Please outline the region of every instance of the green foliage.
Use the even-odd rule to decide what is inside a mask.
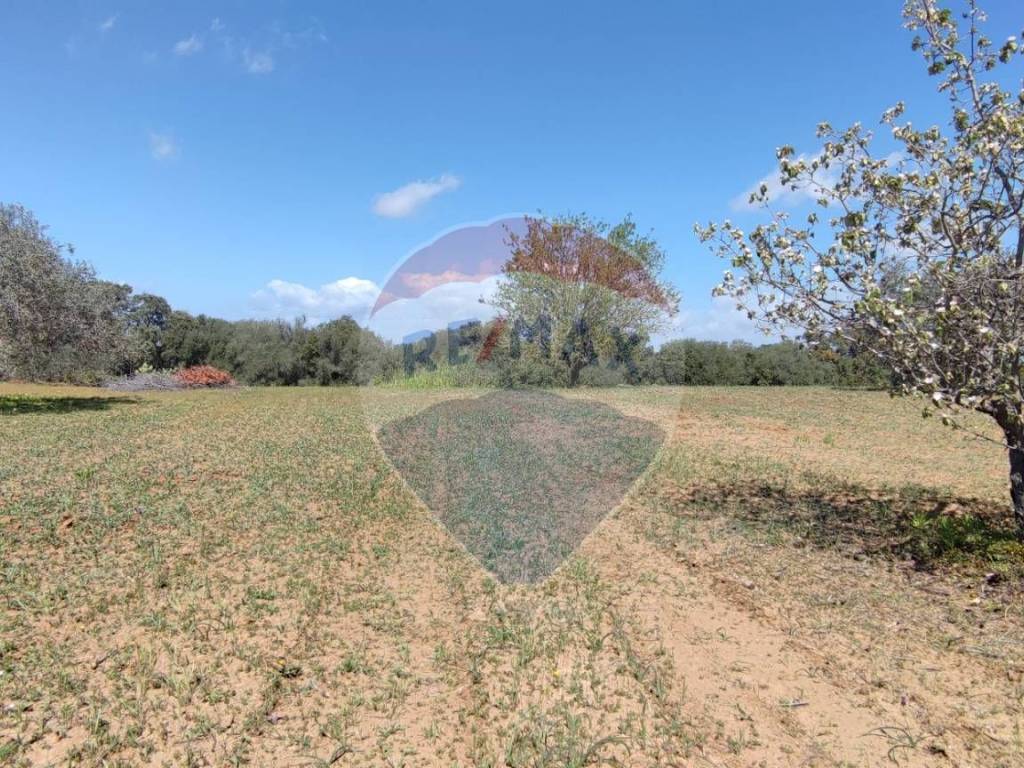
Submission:
[[[381,381],[383,386],[418,390],[441,389],[467,387],[493,387],[499,384],[499,375],[495,366],[481,366],[465,364],[456,366],[442,365],[432,369],[422,368],[417,369],[410,375],[397,374]]]
[[[516,359],[508,358],[501,361],[498,368],[498,383],[501,387],[514,389],[523,388],[543,388],[561,386],[565,386],[567,382],[567,372],[551,360],[531,356]]]
[[[866,362],[850,354],[833,353],[826,357],[815,353],[791,342],[755,346],[742,342],[726,343],[687,339],[668,342],[641,362],[641,380],[647,383],[679,385],[811,386],[818,385],[876,388],[884,387],[885,382],[876,369]]]
[[[28,209],[15,205],[0,205],[0,377],[98,384],[107,376],[205,366],[221,368],[243,383],[260,385],[359,384],[395,375],[399,360],[393,347],[346,317],[310,329],[303,320],[249,320],[234,322],[173,310],[165,299],[151,294],[133,294],[131,287],[98,280],[90,265],[70,261],[71,248],[53,241]]]
[[[146,367],[150,370],[160,370],[163,366],[162,337],[172,313],[169,303],[161,297],[150,294],[130,295],[123,316],[125,337],[120,358],[115,364],[115,373],[128,374]]]
[[[345,317],[310,328],[302,319],[229,321],[172,309],[166,299],[150,294],[133,294],[130,287],[97,280],[89,266],[70,262],[27,210],[3,206],[0,273],[0,375],[98,384],[108,374],[122,375],[118,389],[150,388],[161,379],[156,373],[144,380],[137,375],[208,365],[229,372],[239,383],[254,385],[363,385],[374,382],[418,388],[462,386],[553,387],[579,384],[596,387],[630,384],[833,384],[856,385],[881,383],[864,374],[863,360],[838,344],[828,350],[829,360],[820,361],[794,345],[753,346],[684,340],[669,342],[656,352],[649,348],[646,324],[652,317],[627,301],[591,305],[583,312],[575,299],[608,299],[606,289],[593,293],[571,284],[555,293],[570,317],[580,310],[579,322],[562,323],[561,315],[539,312],[532,322],[472,322],[433,333],[401,347],[394,346]],[[601,271],[620,249],[648,270],[659,270],[665,258],[653,239],[639,235],[630,219],[610,229],[578,216],[570,221],[589,245],[573,258],[610,281],[621,277],[622,268],[607,275]],[[586,239],[601,231],[616,250],[609,254],[601,243]],[[651,283],[649,288],[674,303],[671,287]],[[538,232],[536,247],[549,246],[554,234]],[[613,315],[602,318],[590,312],[595,306],[609,308]],[[545,292],[521,296],[522,300],[552,297]],[[523,303],[516,305],[524,317],[529,314]]]
[[[131,305],[129,287],[99,280],[87,264],[70,261],[72,249],[53,240],[31,212],[21,206],[0,204],[0,371],[7,377],[92,383],[121,356],[124,343],[123,320]]]
[[[906,106],[900,101],[880,116],[898,149],[885,155],[873,151],[873,135],[858,122],[843,131],[821,122],[816,133],[823,144],[818,152],[803,156],[787,145],[776,150],[780,186],[813,194],[821,214],[769,205],[769,186],[763,183],[749,202],[763,206],[764,220],[748,232],[728,220],[696,227],[697,235],[730,264],[716,293],[734,298],[763,323],[786,329],[798,328],[809,342],[827,346],[836,338],[869,351],[888,372],[891,392],[925,398],[925,414],[938,411],[944,423],[970,430],[965,414],[975,410],[992,417],[1002,430],[1011,465],[1011,496],[1020,532],[1024,538],[1024,154],[1024,90],[1005,90],[1016,78],[995,76],[992,71],[1017,60],[1021,51],[1014,36],[997,48],[981,28],[986,16],[975,0],[968,0],[956,15],[935,0],[904,0],[904,25],[916,33],[913,43],[950,106],[946,130],[934,125],[922,130],[903,118]]]
[[[656,352],[644,343],[642,337],[621,338],[612,356],[598,357],[578,371],[577,385],[599,387],[641,384],[704,386],[834,386],[878,389],[887,386],[885,375],[873,360],[846,347],[812,351],[792,342],[756,346],[743,342],[725,343],[687,339],[668,341]],[[468,325],[466,331],[440,331],[404,346],[405,375],[388,382],[392,385],[425,388],[452,386],[496,386],[507,388],[568,386],[568,371],[562,363],[545,353],[543,338],[526,336],[493,323]],[[491,347],[487,361],[479,362],[486,340],[497,327],[500,332],[498,342]]]
[[[194,317],[185,313],[174,312],[164,334],[162,359],[172,367],[208,364],[228,371],[239,381],[247,384],[285,386],[305,384],[334,385],[356,385],[394,376],[399,364],[398,353],[394,348],[347,316],[310,328],[301,318],[290,323],[279,320],[229,322],[203,316]]]
[[[314,379],[319,385],[351,384],[361,383],[360,359],[362,331],[356,322],[348,316],[325,324],[309,335],[303,350],[304,361],[307,369],[315,369]]]
[[[628,216],[614,228],[581,214],[551,220],[529,218],[525,235],[509,235],[510,258],[503,268],[504,277],[492,302],[511,329],[512,341],[531,343],[548,362],[563,369],[566,385],[575,386],[584,367],[621,357],[632,346],[642,345],[677,310],[678,294],[670,284],[658,280],[666,256],[652,236],[639,234],[636,225]]]
[[[580,371],[579,384],[585,387],[613,387],[628,384],[626,371],[620,367],[612,368],[600,366],[587,366]]]
[[[955,516],[920,513],[910,519],[908,549],[919,562],[930,565],[941,561],[952,563],[979,563],[997,575],[1018,578],[1024,575],[1024,543],[1014,539],[1012,532],[994,527],[991,522],[971,513]]]

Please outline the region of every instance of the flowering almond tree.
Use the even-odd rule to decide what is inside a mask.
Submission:
[[[927,398],[926,414],[937,413],[951,426],[970,429],[962,416],[972,409],[992,417],[1000,428],[1009,454],[1011,496],[1018,530],[1024,538],[1024,174],[1024,88],[1020,76],[1020,45],[1014,36],[996,45],[981,32],[985,16],[972,0],[957,14],[934,0],[906,0],[904,12],[905,25],[916,33],[913,43],[950,102],[949,126],[918,129],[902,119],[902,102],[885,112],[881,122],[890,128],[898,150],[882,157],[872,151],[872,134],[857,123],[842,132],[822,123],[817,132],[824,145],[816,156],[799,156],[788,145],[776,151],[782,188],[812,193],[818,208],[804,219],[773,207],[765,184],[750,197],[768,213],[768,220],[747,233],[728,221],[695,228],[699,237],[732,263],[716,293],[730,296],[766,326],[800,331],[811,345],[847,344],[871,353],[891,372],[892,392]]]

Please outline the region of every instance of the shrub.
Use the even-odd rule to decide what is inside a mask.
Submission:
[[[182,386],[191,388],[212,387],[221,387],[234,386],[235,382],[231,375],[224,371],[208,365],[201,365],[183,369],[175,373],[174,377]]]
[[[627,374],[623,367],[613,368],[591,365],[580,370],[579,385],[586,387],[613,387],[625,385],[627,381]]]
[[[508,388],[515,388],[552,387],[565,384],[565,374],[554,364],[549,361],[524,357],[520,359],[501,360],[498,367],[497,383],[499,387]]]

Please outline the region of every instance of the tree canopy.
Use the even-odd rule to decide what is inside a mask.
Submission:
[[[21,206],[0,204],[0,371],[7,370],[27,378],[40,379],[66,378],[74,373],[99,373],[109,368],[122,350],[121,321],[128,308],[129,287],[98,280],[91,267],[84,263],[72,261],[73,249],[52,239],[30,211]]]
[[[666,256],[652,236],[640,234],[629,216],[613,228],[581,214],[550,220],[528,216],[525,234],[509,233],[508,240],[511,256],[503,269],[503,278],[493,302],[507,321],[513,334],[535,342],[542,358],[565,368],[568,386],[576,385],[583,368],[601,359],[614,358],[624,339],[645,340],[677,311],[678,295],[671,285],[658,279]]]
[[[904,9],[905,26],[916,33],[913,42],[949,103],[949,126],[920,128],[903,119],[905,104],[898,103],[882,115],[881,122],[890,132],[897,151],[875,153],[872,132],[857,123],[842,131],[822,122],[816,131],[823,142],[817,154],[800,155],[789,145],[776,151],[781,185],[814,193],[819,208],[800,220],[798,211],[776,209],[765,184],[750,197],[769,217],[748,233],[729,221],[697,228],[699,237],[732,263],[716,293],[732,296],[756,318],[777,328],[798,330],[810,343],[825,346],[838,342],[869,351],[890,373],[894,393],[924,396],[927,412],[937,411],[950,424],[964,426],[961,414],[970,409],[990,415],[998,422],[1010,452],[1012,497],[1020,528],[1024,533],[1024,288],[1024,87],[1010,93],[999,78],[1002,68],[1019,63],[1020,46],[1014,36],[997,45],[983,33],[984,12],[971,0],[960,15],[932,0],[907,0]]]

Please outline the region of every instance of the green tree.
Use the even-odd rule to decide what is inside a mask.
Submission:
[[[900,150],[884,158],[872,153],[872,134],[857,123],[843,132],[821,123],[822,150],[812,156],[798,156],[791,146],[777,150],[780,180],[786,188],[812,190],[822,210],[797,223],[789,211],[768,209],[769,188],[764,184],[751,198],[764,204],[771,217],[748,233],[730,222],[697,228],[699,236],[732,264],[717,292],[734,297],[768,325],[800,329],[810,342],[821,345],[837,339],[871,353],[890,374],[894,392],[927,398],[927,412],[938,412],[947,423],[967,428],[963,413],[974,409],[995,419],[1009,453],[1011,498],[1020,533],[1024,537],[1024,142],[1024,90],[1008,93],[990,73],[1019,60],[1020,46],[1013,36],[997,47],[982,32],[983,13],[972,0],[961,16],[931,0],[907,0],[904,9],[905,26],[917,33],[913,42],[950,103],[950,127],[920,129],[900,120],[905,108],[901,102],[881,116]]]
[[[311,332],[305,326],[305,320],[300,318],[292,322],[281,320],[248,320],[231,323],[229,327],[230,336],[224,351],[226,361],[220,365],[246,383],[258,385],[296,385],[305,378],[305,369],[301,355],[306,336]]]
[[[131,291],[130,287],[97,280],[91,267],[85,263],[72,261],[73,249],[52,239],[30,211],[21,206],[0,204],[0,368],[8,374],[30,379],[51,380],[81,380],[96,377],[107,369],[120,352],[123,341],[123,317]]]
[[[317,383],[324,385],[352,385],[361,383],[361,362],[363,351],[363,331],[353,319],[346,316],[324,324],[316,329],[315,335],[317,347],[313,372]]]
[[[552,219],[528,218],[525,234],[509,233],[508,242],[511,254],[493,303],[507,319],[512,333],[544,350],[548,358],[564,367],[567,385],[575,386],[584,367],[601,359],[611,360],[624,349],[621,339],[643,339],[656,330],[677,310],[678,296],[672,286],[658,279],[666,256],[652,237],[638,233],[635,223],[628,217],[613,228],[582,215]]]
[[[119,373],[130,374],[144,364],[159,370],[164,367],[164,334],[170,320],[172,311],[170,305],[164,298],[150,294],[137,294],[128,296],[122,313],[125,337],[123,346],[124,350],[117,367]]]

